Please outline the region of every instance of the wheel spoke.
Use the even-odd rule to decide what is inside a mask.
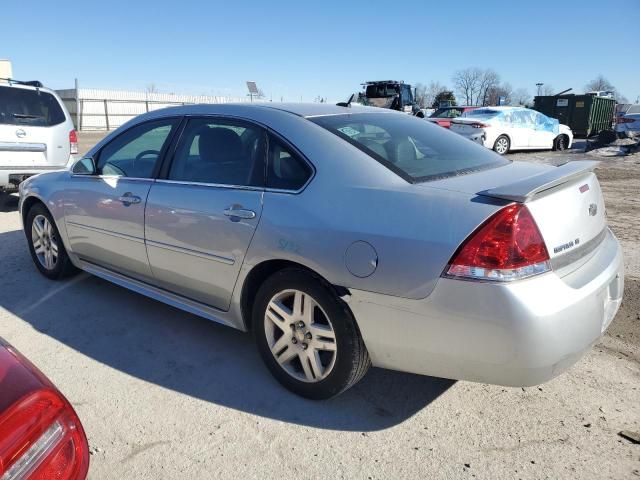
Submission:
[[[35,253],[38,254],[42,253],[44,250],[44,248],[40,239],[34,239],[33,241],[33,245]]]
[[[293,312],[292,312],[294,316],[301,316],[304,308],[306,307],[306,299],[307,301],[306,295],[299,291],[296,291],[294,295]]]
[[[43,227],[40,223],[37,218],[36,218],[33,223],[33,229],[39,238],[43,238],[42,237],[44,231]]]
[[[300,355],[300,359],[303,370],[305,376],[308,381],[313,381],[317,378],[314,375],[313,369],[310,365],[310,358],[308,354],[303,354],[305,355]]]
[[[51,242],[51,246],[50,248],[53,260],[55,264],[56,259],[57,261],[58,255],[58,247],[56,243],[55,242]]]
[[[322,364],[320,360],[319,353],[314,349],[308,351],[307,357],[312,371],[315,379],[319,379],[322,378],[323,372],[323,368]]]
[[[49,235],[50,239],[52,235],[52,227],[50,222],[46,219],[44,221],[44,228],[45,232]]]
[[[305,296],[303,316],[305,324],[311,326],[314,320],[314,314],[317,304],[313,298],[307,295]]]
[[[283,334],[276,342],[271,348],[272,353],[278,358],[278,355],[283,351],[285,347],[289,345],[290,339],[287,335]]]
[[[298,350],[291,345],[288,345],[288,346],[280,355],[276,356],[276,360],[282,365],[290,361],[298,355]]]
[[[280,305],[276,302],[272,301],[267,308],[266,317],[276,326],[281,330],[286,333],[288,333],[291,322],[291,317],[286,311],[284,306]]]

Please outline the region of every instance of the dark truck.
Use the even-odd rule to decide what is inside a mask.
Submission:
[[[410,84],[406,84],[402,81],[385,80],[383,81],[370,81],[363,83],[364,91],[358,94],[358,103],[381,108],[387,108],[405,112],[423,118],[424,114],[420,109],[415,100],[414,92]]]

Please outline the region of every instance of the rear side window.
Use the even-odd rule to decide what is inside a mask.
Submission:
[[[267,172],[267,187],[275,189],[288,190],[296,191],[303,187],[313,173],[311,167],[303,160],[296,155],[280,141],[271,135],[269,141]]]
[[[488,149],[429,122],[407,115],[383,113],[363,113],[316,117],[309,119],[328,130],[366,153],[409,182],[416,183],[505,165],[510,162]]]
[[[0,124],[39,126],[52,126],[60,124],[64,122],[66,118],[61,106],[55,97],[49,93],[40,90],[36,90],[8,87],[0,87]]]

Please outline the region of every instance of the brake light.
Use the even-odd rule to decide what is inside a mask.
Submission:
[[[512,204],[498,211],[468,237],[451,259],[446,271],[446,276],[495,281],[513,281],[546,272],[551,269],[548,252],[541,234],[528,208],[522,204]]]
[[[635,120],[631,118],[622,117],[618,117],[617,119],[616,117],[616,123],[619,124],[629,123],[633,123]]]
[[[86,437],[80,421],[70,404],[44,376],[27,360],[0,339],[0,480],[28,479],[85,480],[89,465],[89,455]]]
[[[478,122],[477,123],[473,123],[472,122],[471,127],[476,128],[486,128],[490,126],[491,125],[487,124]]]
[[[71,130],[69,133],[70,153],[73,154],[77,154],[78,152],[78,143],[77,134],[75,130]]]

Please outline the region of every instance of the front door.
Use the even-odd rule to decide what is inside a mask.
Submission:
[[[144,215],[145,203],[161,156],[180,119],[173,118],[148,122],[135,126],[116,137],[102,148],[95,157],[97,172],[93,175],[72,175],[65,197],[66,225],[71,248],[81,259],[135,278],[148,281],[151,277],[144,241]]]
[[[210,117],[190,119],[179,141],[173,159],[164,176],[151,187],[146,210],[145,235],[149,260],[156,284],[160,287],[222,310],[228,310],[232,293],[243,260],[261,216],[264,181],[264,131],[260,127],[237,120]]]

